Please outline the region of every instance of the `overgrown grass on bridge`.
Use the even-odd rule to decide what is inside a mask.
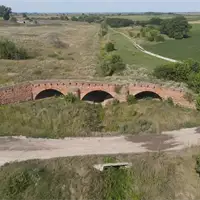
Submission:
[[[70,136],[94,136],[96,131],[97,132],[104,135],[113,133],[114,134],[126,134],[155,133],[159,133],[164,130],[172,130],[187,127],[192,127],[200,125],[200,113],[194,110],[169,105],[169,103],[150,100],[146,100],[140,101],[136,104],[132,105],[128,105],[128,103],[114,105],[110,105],[105,108],[100,105],[90,104],[84,102],[68,103],[63,99],[57,98],[53,98],[51,99],[41,100],[33,102],[28,102],[20,104],[10,105],[4,105],[0,107],[0,136],[7,136],[22,135],[32,137],[60,138]]]

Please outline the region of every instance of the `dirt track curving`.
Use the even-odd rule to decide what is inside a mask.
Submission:
[[[8,162],[20,161],[32,159],[46,159],[58,157],[78,156],[89,155],[113,154],[128,153],[139,153],[155,151],[163,151],[180,150],[192,146],[200,144],[200,132],[198,128],[194,128],[190,129],[184,129],[177,131],[165,132],[161,135],[144,136],[114,137],[106,137],[84,138],[76,138],[54,139],[37,139],[21,137],[0,137],[0,165],[3,165]]]
[[[127,38],[135,47],[135,48],[144,53],[160,59],[162,59],[170,62],[177,63],[181,63],[181,61],[176,60],[162,56],[151,52],[147,51],[133,40],[132,38],[126,35],[126,34],[119,31],[117,31],[111,28],[111,30],[115,32],[116,33],[120,34]]]

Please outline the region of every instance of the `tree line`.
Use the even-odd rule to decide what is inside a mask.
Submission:
[[[107,18],[106,21],[108,25],[114,28],[124,27],[131,26],[140,26],[144,27],[149,26],[157,26],[154,28],[160,30],[160,34],[164,34],[169,36],[168,37],[176,39],[181,39],[189,37],[189,32],[192,27],[188,22],[188,20],[183,16],[176,16],[176,17],[169,19],[162,19],[158,17],[151,18],[150,20],[146,21],[134,21],[130,19],[116,18]]]
[[[3,6],[5,5],[0,5],[0,17],[4,19],[5,20],[9,20],[10,18],[11,12],[12,14],[12,9],[9,7]]]

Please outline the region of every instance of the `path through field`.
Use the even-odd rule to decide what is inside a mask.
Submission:
[[[37,139],[21,137],[0,137],[0,165],[3,165],[8,162],[29,160],[32,159],[48,159],[58,157],[80,156],[87,155],[115,154],[126,153],[139,153],[155,151],[165,151],[178,150],[195,145],[199,145],[200,139],[200,128],[193,128],[191,129],[184,129],[177,131],[165,132],[161,135],[142,136],[116,137],[102,137],[80,138],[51,139]]]
[[[135,47],[135,48],[144,53],[150,55],[154,57],[158,57],[157,58],[165,60],[171,62],[175,63],[180,62],[180,61],[165,57],[162,56],[151,52],[147,51],[133,40],[133,39],[124,33],[123,33],[119,31],[114,30],[116,29],[109,28],[116,33],[120,34],[127,38],[127,39],[131,41],[131,42]]]

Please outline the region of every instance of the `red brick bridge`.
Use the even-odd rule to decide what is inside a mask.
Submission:
[[[149,97],[161,99],[166,99],[171,96],[175,103],[185,106],[191,106],[188,101],[184,99],[184,91],[170,88],[165,88],[160,85],[145,83],[121,84],[106,83],[100,82],[96,82],[69,80],[45,80],[43,81],[33,81],[0,88],[0,104],[7,104],[27,101],[41,99],[54,96],[65,95],[69,93],[73,93],[82,100],[97,102],[102,102],[108,99],[114,98],[122,102],[126,101],[127,95],[130,94],[135,95],[139,99]]]

